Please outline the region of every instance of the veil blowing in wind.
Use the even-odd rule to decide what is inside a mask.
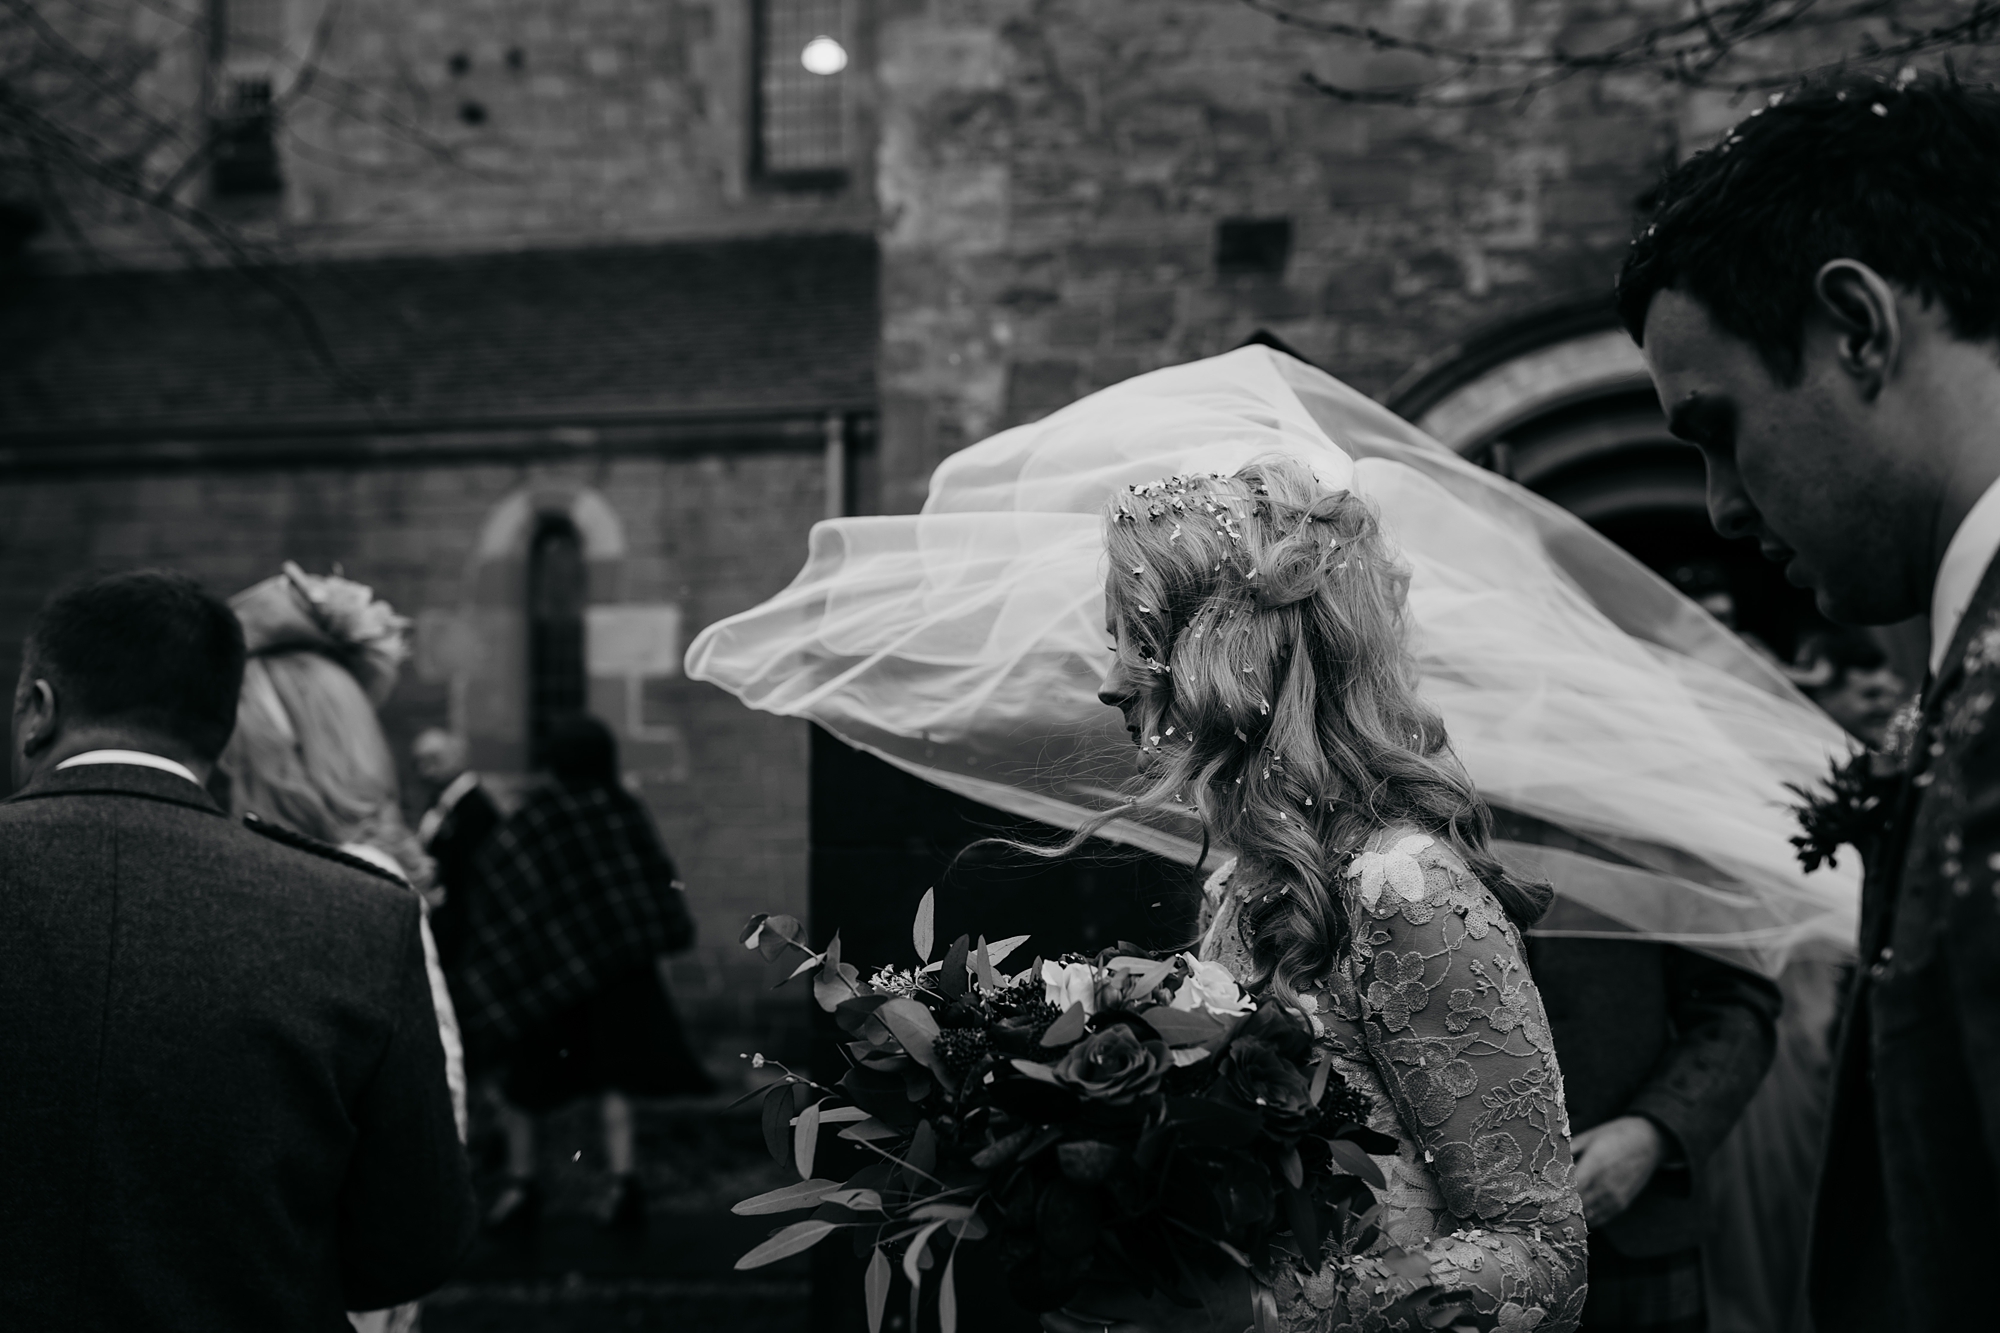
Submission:
[[[1073,829],[1116,807],[1132,758],[1117,715],[1095,697],[1105,661],[1101,506],[1114,489],[1177,472],[1228,472],[1259,457],[1290,455],[1373,502],[1412,573],[1408,599],[1424,698],[1444,715],[1453,745],[1510,836],[1495,843],[1509,865],[1553,884],[1559,905],[1543,929],[1567,934],[1641,937],[1691,947],[1775,978],[1802,943],[1852,941],[1858,886],[1851,872],[1801,873],[1794,856],[1787,784],[1814,784],[1849,743],[1775,668],[1633,558],[1562,509],[1464,460],[1334,378],[1268,348],[1253,347],[1137,377],[955,454],[939,467],[920,515],[833,519],[814,526],[807,564],[789,588],[760,606],[706,628],[689,649],[686,669],[763,711],[804,718],[930,782],[1016,814]],[[1101,834],[1192,864],[1201,850],[1195,825],[1114,819]]]
[[[760,606],[706,628],[689,649],[686,670],[768,713],[808,718],[846,741],[942,787],[1015,814],[1074,830],[1119,807],[1132,756],[1118,716],[1095,697],[1106,662],[1102,507],[1113,490],[1180,472],[1228,473],[1258,458],[1289,456],[1373,503],[1410,573],[1408,606],[1422,697],[1444,717],[1452,745],[1499,820],[1494,850],[1513,871],[1549,881],[1558,896],[1539,933],[1656,941],[1702,952],[1799,988],[1797,961],[1851,956],[1859,897],[1854,862],[1806,875],[1795,860],[1788,786],[1815,784],[1850,743],[1779,671],[1644,566],[1566,511],[1463,459],[1335,378],[1266,347],[1252,347],[1140,376],[959,452],[938,467],[920,515],[834,519],[815,525],[806,564],[789,588]],[[1825,1032],[1781,1032],[1779,1059],[1743,1130],[1786,1139],[1730,1160],[1787,1163],[1744,1189],[1771,1196],[1809,1192],[1815,1062],[1824,1059]],[[1202,854],[1201,829],[1168,816],[1114,817],[1098,833],[1192,865]]]

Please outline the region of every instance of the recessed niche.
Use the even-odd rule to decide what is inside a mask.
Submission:
[[[1220,221],[1216,228],[1215,261],[1218,272],[1223,275],[1282,275],[1288,263],[1292,240],[1292,224],[1289,218],[1269,219],[1228,219]]]

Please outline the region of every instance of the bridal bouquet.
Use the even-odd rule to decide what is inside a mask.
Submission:
[[[739,1215],[809,1211],[739,1259],[739,1270],[774,1262],[845,1230],[868,1260],[863,1287],[871,1333],[879,1333],[895,1264],[911,1283],[912,1326],[923,1272],[941,1263],[937,1301],[944,1333],[956,1328],[955,1257],[961,1243],[993,1239],[1017,1301],[1034,1311],[1060,1307],[1089,1279],[1193,1302],[1202,1279],[1235,1264],[1269,1286],[1285,1265],[1316,1270],[1327,1255],[1357,1255],[1378,1241],[1374,1193],[1384,1180],[1370,1154],[1394,1151],[1394,1140],[1364,1127],[1365,1102],[1313,1048],[1310,1031],[1291,1009],[1245,997],[1223,968],[1185,953],[1157,957],[1123,945],[1096,956],[1041,960],[1011,976],[999,969],[1028,938],[959,940],[934,959],[932,894],[925,894],[913,926],[914,967],[882,967],[867,977],[842,958],[838,937],[814,953],[794,917],[754,916],[742,941],[771,959],[803,954],[791,977],[810,976],[815,998],[845,1033],[846,1074],[830,1088],[790,1071],[762,1092],[764,1133],[775,1158],[796,1165],[800,1182],[738,1203]],[[874,1160],[844,1181],[814,1175],[819,1140],[829,1129],[867,1149]]]

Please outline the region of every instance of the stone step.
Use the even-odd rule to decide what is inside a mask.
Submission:
[[[673,1330],[677,1333],[806,1333],[812,1285],[799,1279],[753,1281],[591,1278],[574,1273],[556,1281],[453,1283],[424,1301],[422,1323],[423,1333],[612,1333],[616,1330]]]

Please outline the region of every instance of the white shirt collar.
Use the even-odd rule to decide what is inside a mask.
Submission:
[[[1959,626],[1990,564],[2000,552],[2000,480],[1994,481],[1966,515],[1947,546],[1934,586],[1931,607],[1931,648],[1929,664],[1933,679],[1942,671],[1944,660]]]
[[[478,783],[478,774],[468,769],[460,774],[442,791],[434,804],[421,818],[417,833],[420,844],[427,848],[455,807]]]
[[[202,783],[191,770],[179,762],[149,753],[130,750],[106,749],[86,752],[65,759],[56,766],[58,771],[75,767],[91,765],[118,764],[146,767],[180,776],[199,787]]]

